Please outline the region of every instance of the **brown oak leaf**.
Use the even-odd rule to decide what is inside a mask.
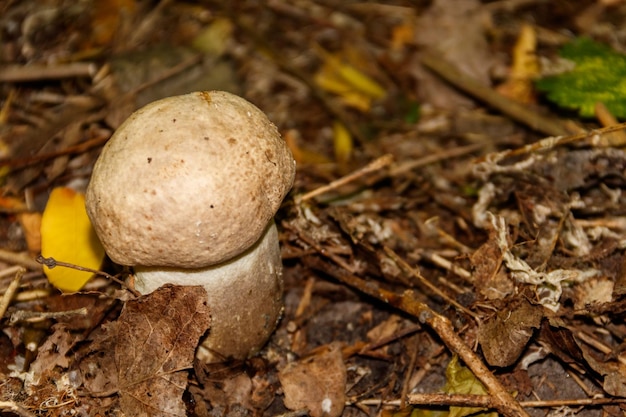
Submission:
[[[481,324],[479,328],[478,339],[486,359],[490,365],[502,367],[508,366],[517,361],[533,334],[533,329],[539,328],[543,316],[541,307],[532,305],[526,301],[522,301],[515,305],[511,305],[499,312],[491,319]]]
[[[333,342],[326,350],[304,359],[288,364],[279,374],[279,379],[285,395],[285,406],[291,410],[308,409],[312,417],[337,417],[341,415],[344,408],[346,398],[345,394],[347,377],[347,373],[340,345]]]
[[[210,317],[205,288],[198,286],[180,286],[166,285],[149,294],[127,302],[118,320],[118,333],[115,351],[115,361],[118,372],[120,406],[126,415],[139,416],[186,416],[185,407],[182,397],[187,385],[187,370],[191,369],[196,349],[201,337],[209,329]]]

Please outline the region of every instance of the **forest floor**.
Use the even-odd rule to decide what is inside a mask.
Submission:
[[[626,5],[623,1],[463,0],[406,1],[276,0],[261,1],[9,0],[0,3],[0,295],[0,415],[5,416],[196,416],[429,417],[497,414],[509,416],[623,416],[626,399],[626,324],[624,320],[626,284],[626,159],[624,133],[603,113],[585,118],[549,103],[532,82],[565,44],[583,35],[626,53]],[[203,90],[228,90],[256,104],[278,128],[297,161],[296,182],[276,216],[284,268],[284,310],[277,329],[260,353],[244,361],[229,360],[209,365],[192,360],[199,334],[180,347],[158,331],[170,318],[161,316],[162,298],[139,304],[123,283],[132,272],[105,260],[100,270],[119,279],[117,283],[98,273],[79,292],[60,292],[49,283],[37,258],[43,237],[72,253],[83,251],[68,229],[57,230],[57,236],[42,236],[41,217],[52,189],[63,186],[84,193],[101,148],[130,113],[156,99]],[[151,324],[162,347],[176,350],[177,366],[153,368],[162,358],[141,349],[123,329],[136,325],[138,310]],[[125,371],[139,363],[134,376]]]

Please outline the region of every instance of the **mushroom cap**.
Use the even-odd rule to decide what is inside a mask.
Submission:
[[[144,294],[148,293],[167,283],[179,285],[202,285],[207,291],[207,299],[211,314],[211,327],[207,336],[202,341],[195,356],[207,363],[220,362],[226,359],[244,359],[255,354],[267,341],[273,332],[279,320],[283,307],[282,295],[283,291],[282,263],[276,226],[272,220],[260,240],[246,251],[238,256],[223,263],[200,269],[145,267],[135,267],[135,289]]]
[[[293,184],[295,173],[295,161],[276,128],[259,109],[244,99],[226,92],[210,91],[171,97],[151,103],[135,112],[120,126],[104,148],[94,167],[92,177],[86,193],[87,212],[110,258],[117,264],[193,268],[199,268],[225,261],[242,253],[259,239]]]

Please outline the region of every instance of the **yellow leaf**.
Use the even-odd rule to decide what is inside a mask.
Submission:
[[[513,63],[511,71],[511,77],[516,78],[531,79],[538,76],[540,71],[538,60],[536,54],[536,48],[537,44],[536,33],[534,29],[531,25],[527,24],[523,25],[513,50]]]
[[[446,384],[443,390],[449,394],[460,394],[487,395],[488,393],[484,386],[475,376],[471,370],[459,363],[458,357],[454,354],[446,370]],[[447,417],[464,417],[470,415],[474,415],[477,417],[496,417],[498,413],[490,412],[484,412],[484,409],[473,407],[460,407],[452,406]]]
[[[294,129],[290,129],[283,133],[284,139],[291,151],[298,166],[306,164],[327,164],[331,162],[327,157],[320,153],[301,147],[298,143],[300,140],[300,135],[298,131]]]
[[[367,95],[375,99],[378,99],[384,97],[385,93],[384,89],[375,81],[356,68],[350,65],[338,63],[337,69],[342,79],[349,83],[354,89]]]
[[[315,81],[320,88],[331,92],[341,96],[347,104],[364,111],[370,110],[371,100],[382,99],[385,95],[385,91],[383,87],[373,79],[360,70],[349,60],[356,61],[358,57],[347,55],[348,60],[342,59],[340,55],[331,54],[318,45],[314,45],[316,50],[324,61],[324,66],[315,74]]]
[[[69,188],[59,187],[52,191],[42,217],[41,224],[41,248],[43,257],[51,257],[58,261],[92,269],[98,269],[104,257],[104,250],[93,229],[86,213],[84,195]],[[57,266],[53,268],[44,267],[44,272],[52,285],[64,291],[73,292],[80,290],[91,277],[92,273],[64,267]]]
[[[534,89],[532,80],[538,76],[540,71],[536,51],[537,42],[535,30],[531,25],[523,25],[518,36],[516,43],[513,49],[513,61],[509,76],[505,82],[498,86],[497,90],[500,94],[522,103],[528,104],[534,102]]]
[[[336,161],[343,164],[347,163],[350,159],[353,149],[353,142],[352,137],[345,125],[338,121],[333,122],[334,145],[334,149],[335,157]]]
[[[328,71],[322,70],[315,75],[314,79],[317,85],[321,88],[332,93],[339,95],[344,103],[363,112],[367,112],[370,110],[372,101],[369,96],[353,89],[343,80],[339,78],[334,74]]]

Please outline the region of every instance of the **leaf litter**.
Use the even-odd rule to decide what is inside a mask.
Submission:
[[[429,2],[350,3],[315,1],[219,4],[166,1],[153,9],[134,1],[93,0],[94,9],[61,1],[40,10],[33,3],[9,4],[0,20],[8,70],[0,71],[0,130],[3,185],[0,262],[1,312],[6,310],[0,342],[0,411],[5,415],[383,416],[489,413],[508,415],[620,415],[626,393],[624,362],[624,177],[626,158],[619,136],[623,126],[604,127],[610,116],[582,122],[550,106],[527,84],[534,73],[524,75],[525,90],[508,96],[526,102],[522,111],[491,88],[515,77],[516,66],[564,46],[563,29],[595,39],[619,51],[625,13],[623,5],[606,2],[554,3],[549,11],[541,2],[492,2],[448,0]],[[277,125],[299,161],[296,186],[278,216],[285,269],[285,311],[279,327],[264,351],[246,361],[207,365],[193,361],[197,341],[209,328],[210,307],[203,304],[200,289],[169,287],[139,299],[102,276],[93,277],[77,294],[61,294],[49,284],[35,260],[39,240],[37,221],[54,186],[83,190],[99,148],[129,113],[146,101],[187,91],[214,88],[238,92],[262,108]],[[123,280],[130,274],[105,260],[102,270]]]

